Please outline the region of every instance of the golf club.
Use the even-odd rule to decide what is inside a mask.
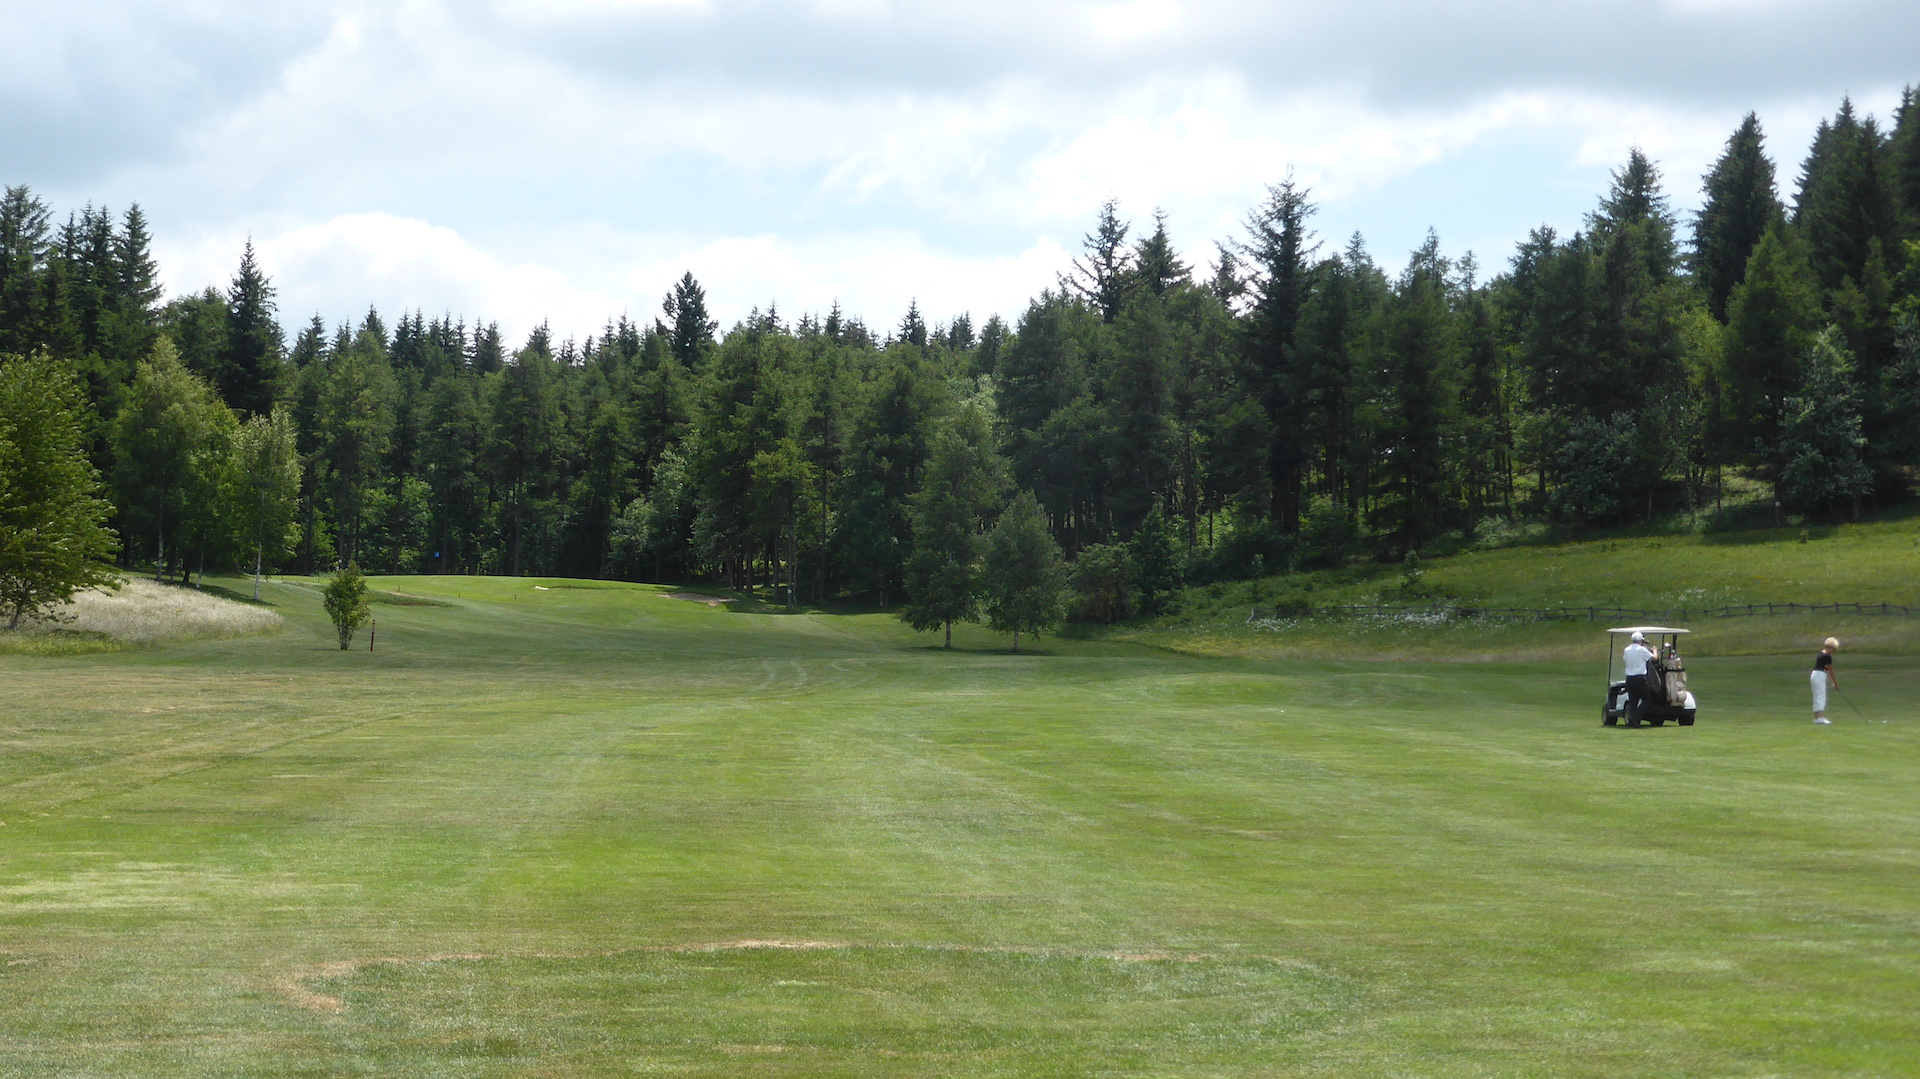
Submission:
[[[1842,699],[1846,701],[1859,718],[1866,722],[1872,722],[1871,720],[1867,720],[1864,714],[1845,692],[1837,683],[1835,687]]]

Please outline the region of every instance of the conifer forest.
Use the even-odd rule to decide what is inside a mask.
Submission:
[[[1698,213],[1674,212],[1659,164],[1633,151],[1574,233],[1537,228],[1499,263],[1451,255],[1433,235],[1389,275],[1362,239],[1316,235],[1314,191],[1282,179],[1204,261],[1175,253],[1163,216],[1128,220],[1114,201],[1102,208],[1071,271],[1005,319],[950,312],[926,295],[903,313],[761,311],[721,328],[691,273],[672,283],[656,317],[617,317],[583,341],[540,330],[508,341],[485,313],[376,312],[336,327],[283,310],[250,245],[227,286],[164,299],[141,209],[55,208],[16,185],[0,201],[0,355],[65,370],[76,391],[43,406],[74,408],[84,454],[123,568],[181,579],[225,569],[574,576],[772,587],[783,601],[922,605],[927,629],[973,614],[965,567],[999,541],[1016,550],[1037,528],[1086,574],[1130,574],[1144,606],[1176,583],[1388,559],[1526,519],[1611,528],[1684,511],[1710,515],[1733,483],[1765,484],[1783,513],[1842,520],[1908,495],[1920,460],[1920,103],[1910,89],[1891,119],[1862,115],[1843,103],[1789,174],[1773,162],[1758,117],[1748,115],[1704,179]]]

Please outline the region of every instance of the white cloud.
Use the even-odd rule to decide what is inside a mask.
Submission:
[[[794,312],[833,300],[881,325],[918,295],[929,307],[1005,311],[1053,278],[1107,196],[1138,220],[1159,206],[1196,264],[1290,168],[1326,205],[1329,230],[1393,222],[1382,251],[1431,222],[1448,240],[1512,236],[1541,221],[1574,225],[1632,144],[1659,158],[1682,205],[1743,111],[1759,108],[1787,187],[1814,124],[1847,91],[1885,115],[1901,43],[1920,31],[1920,9],[1883,0],[1836,0],[1846,19],[1812,19],[1807,5],[1755,0],[1665,0],[1525,6],[1506,0],[1447,8],[1396,0],[1338,7],[1152,0],[895,4],[885,0],[513,0],[461,7],[442,0],[311,0],[283,5],[102,3],[1,7],[0,181],[30,183],[62,205],[146,203],[172,283],[225,282],[249,231],[272,252],[288,318],[414,306],[589,330],[626,307],[651,313],[667,283],[691,265],[734,315],[771,300]],[[1519,188],[1549,193],[1517,209]]]
[[[1180,19],[1180,6],[1171,0],[1127,0],[1123,2],[1097,8],[1091,13],[1091,23],[1098,34],[1109,39],[1130,39],[1146,37],[1167,30]]]

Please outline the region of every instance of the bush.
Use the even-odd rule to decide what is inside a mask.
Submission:
[[[1185,581],[1184,553],[1177,523],[1165,515],[1157,502],[1142,523],[1129,544],[1133,567],[1133,583],[1138,594],[1140,613],[1151,616],[1167,613],[1177,607],[1179,592]]]
[[[1075,621],[1110,624],[1130,617],[1134,607],[1133,580],[1135,569],[1132,557],[1127,548],[1119,545],[1101,544],[1082,549],[1073,566],[1073,578],[1078,600],[1073,615]]]
[[[1314,496],[1302,523],[1299,544],[1299,561],[1302,568],[1338,568],[1362,553],[1363,540],[1360,529],[1352,514],[1344,506],[1324,496]]]
[[[341,650],[349,649],[353,634],[370,617],[370,607],[365,579],[354,562],[349,561],[332,575],[323,592],[323,601],[326,612],[336,628]]]
[[[1197,580],[1229,580],[1285,573],[1291,567],[1293,550],[1292,538],[1281,534],[1271,521],[1264,517],[1240,512],[1233,517],[1212,549],[1194,560],[1188,576]]]
[[[1631,415],[1622,411],[1607,421],[1583,419],[1572,424],[1551,457],[1554,482],[1549,499],[1554,516],[1580,525],[1616,519],[1623,513],[1629,493],[1646,487],[1644,473],[1648,466],[1641,458],[1637,425]]]

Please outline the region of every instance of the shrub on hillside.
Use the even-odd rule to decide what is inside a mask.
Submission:
[[[1073,565],[1073,577],[1077,598],[1073,614],[1074,621],[1112,624],[1130,617],[1134,608],[1133,580],[1135,569],[1131,554],[1126,547],[1115,544],[1101,544],[1083,548]]]
[[[330,579],[323,592],[323,601],[326,612],[338,632],[340,647],[343,651],[349,648],[353,634],[370,617],[370,606],[365,579],[354,562],[350,561],[338,569]]]

